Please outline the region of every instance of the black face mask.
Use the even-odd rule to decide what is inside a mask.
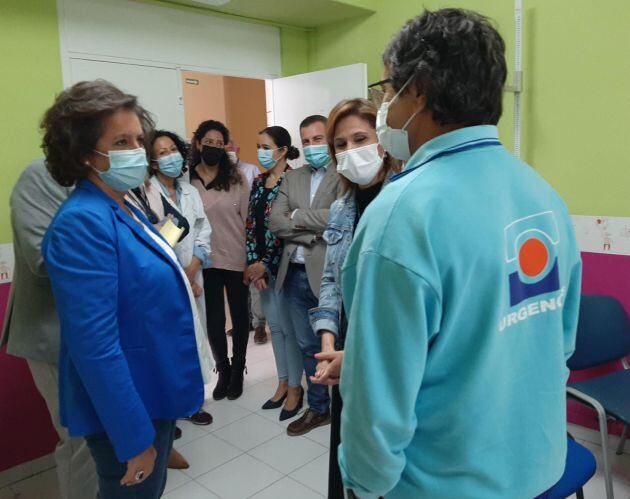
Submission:
[[[218,164],[225,154],[225,149],[209,146],[203,145],[201,152],[201,157],[204,163],[209,166],[213,166]]]

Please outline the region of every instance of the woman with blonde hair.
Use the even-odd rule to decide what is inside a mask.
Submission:
[[[358,98],[342,101],[333,108],[328,119],[327,130],[327,139],[333,160],[341,177],[343,195],[331,207],[327,229],[323,236],[328,245],[318,307],[310,311],[311,323],[314,331],[321,336],[322,353],[318,355],[319,362],[313,382],[333,385],[331,443],[328,498],[343,498],[343,488],[337,460],[337,448],[340,442],[340,418],[342,405],[338,387],[347,323],[342,302],[341,283],[341,271],[348,250],[352,242],[355,229],[365,209],[380,192],[391,173],[398,169],[396,162],[379,146],[376,128],[377,107],[368,100]]]

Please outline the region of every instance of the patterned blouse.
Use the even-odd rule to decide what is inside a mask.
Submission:
[[[274,187],[266,190],[265,185],[269,174],[266,171],[255,178],[252,187],[250,198],[248,214],[246,225],[246,238],[247,260],[248,266],[259,261],[263,263],[270,274],[275,277],[280,262],[282,251],[282,241],[275,236],[269,229],[269,218],[273,203],[280,189],[284,176],[282,175]],[[265,214],[264,221],[264,237],[265,243],[264,254],[260,254],[257,233],[258,235],[258,219],[256,211],[259,204],[263,202],[262,197],[266,195],[264,210]]]

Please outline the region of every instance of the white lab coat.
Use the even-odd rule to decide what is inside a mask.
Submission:
[[[178,211],[186,218],[190,226],[190,232],[184,239],[175,246],[174,250],[183,268],[187,267],[191,263],[195,246],[199,246],[205,249],[209,256],[211,252],[210,239],[212,230],[204,210],[202,201],[197,189],[187,182],[178,182],[181,189],[181,208],[175,204],[170,197],[164,195],[158,179],[154,176],[144,188],[150,205],[160,220],[164,219],[164,212],[161,197],[162,196]],[[205,297],[202,295],[196,299],[199,316],[205,331],[206,325]],[[195,281],[203,290],[203,275],[200,269],[195,276]]]

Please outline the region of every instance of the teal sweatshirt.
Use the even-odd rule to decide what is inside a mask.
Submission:
[[[403,172],[390,183],[364,213],[342,271],[343,294],[349,322],[340,390],[343,402],[339,459],[344,483],[361,498],[426,499],[531,499],[553,485],[563,474],[566,452],[566,360],[574,349],[580,293],[581,263],[569,214],[559,195],[530,167],[512,156],[499,142],[496,126],[472,126],[442,135],[423,145],[412,157]]]

